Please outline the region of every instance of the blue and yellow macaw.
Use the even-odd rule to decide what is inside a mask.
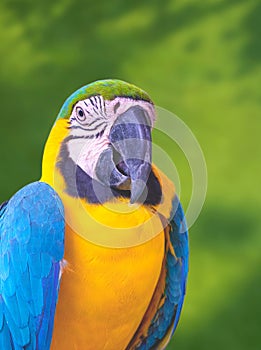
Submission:
[[[71,95],[64,104],[51,131],[45,147],[40,181],[25,186],[0,207],[0,232],[1,236],[0,267],[1,288],[0,293],[0,349],[9,350],[74,350],[128,350],[165,349],[177,326],[185,294],[188,269],[188,237],[184,215],[172,183],[152,162],[151,133],[155,119],[155,110],[150,97],[143,91],[135,86],[119,80],[103,80],[86,85]]]

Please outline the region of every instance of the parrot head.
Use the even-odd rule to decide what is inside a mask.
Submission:
[[[50,170],[50,164],[53,163],[56,171],[61,175],[64,181],[64,189],[70,196],[84,198],[91,203],[101,203],[117,197],[129,198],[130,203],[138,202],[155,204],[160,201],[161,193],[160,186],[157,179],[152,170],[152,152],[151,133],[155,119],[155,112],[153,103],[147,93],[133,85],[119,80],[101,80],[84,86],[71,95],[65,102],[61,109],[46,145],[43,164],[43,173]]]

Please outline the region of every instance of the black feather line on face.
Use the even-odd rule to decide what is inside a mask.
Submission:
[[[88,126],[88,130],[87,128],[84,128],[78,125],[72,125],[68,128],[72,130],[75,129],[79,129],[85,131],[85,132],[90,131],[90,132],[92,131],[96,131],[97,129],[98,128],[104,125],[105,125],[104,128],[105,129],[107,125],[103,120],[102,122],[97,125],[93,128],[89,128],[89,124]],[[80,136],[83,138],[92,138],[96,136],[91,137],[92,135],[87,136],[89,137],[85,136]]]
[[[92,139],[97,138],[102,136],[105,131],[106,127],[104,128],[100,131],[95,134],[82,136],[72,135],[69,136],[64,139],[64,142],[67,142],[71,140],[78,139]]]
[[[75,198],[77,197],[86,199],[90,203],[95,204],[104,203],[114,198],[124,197],[125,198],[130,198],[131,194],[130,190],[122,190],[114,188],[109,188],[98,181],[93,179],[76,164],[70,157],[66,142],[70,139],[79,138],[79,137],[68,136],[64,141],[60,149],[59,160],[56,165],[60,171],[66,183],[66,193]],[[144,204],[149,205],[157,205],[161,202],[162,196],[162,192],[160,184],[152,170],[147,181],[147,187],[148,193]]]

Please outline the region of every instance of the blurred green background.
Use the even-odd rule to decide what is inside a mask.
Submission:
[[[77,88],[91,81],[103,78],[118,78],[134,83],[148,92],[156,103],[180,116],[196,135],[205,155],[208,169],[209,183],[207,198],[201,216],[191,230],[191,255],[188,291],[180,324],[168,349],[190,350],[195,349],[260,349],[261,293],[260,219],[260,172],[261,42],[261,2],[257,0],[244,1],[228,0],[199,1],[185,0],[79,1],[63,0],[38,2],[26,0],[2,0],[0,4],[0,52],[1,150],[0,201],[7,199],[22,186],[39,178],[41,159],[44,143],[55,118],[64,100]],[[186,207],[191,189],[191,180],[183,154],[173,145],[170,151],[180,174],[183,192],[181,197]],[[156,134],[158,144],[162,141]]]

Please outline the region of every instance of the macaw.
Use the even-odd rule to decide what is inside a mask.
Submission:
[[[70,350],[74,349],[95,350],[130,350],[165,349],[175,330],[179,319],[185,295],[188,270],[188,235],[184,214],[173,184],[152,162],[152,143],[151,134],[155,120],[155,109],[152,101],[146,92],[131,84],[118,80],[100,80],[80,88],[65,101],[52,128],[44,150],[41,179],[24,187],[0,207],[0,277],[1,281],[0,300],[0,349],[7,350]]]

